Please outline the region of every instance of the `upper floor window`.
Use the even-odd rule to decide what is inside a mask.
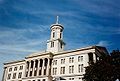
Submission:
[[[65,59],[61,59],[61,64],[65,64]]]
[[[14,71],[17,71],[17,67],[16,68],[15,66]]]
[[[11,77],[11,74],[8,74],[7,80],[8,79],[12,78]]]
[[[74,73],[74,65],[70,66],[69,67],[69,73]]]
[[[61,67],[60,70],[60,74],[65,74],[65,67]]]
[[[16,77],[16,73],[13,73],[13,79],[17,78]]]
[[[23,68],[23,66],[20,66],[20,70],[24,69]]]
[[[54,47],[54,42],[51,42],[51,47]]]
[[[78,56],[78,62],[79,62],[83,61],[83,56]]]
[[[55,36],[55,32],[53,32],[53,39]]]
[[[69,63],[73,63],[74,61],[74,57],[70,57],[69,59]]]
[[[78,67],[78,72],[80,72],[78,73],[83,72],[84,68],[83,64],[79,64]]]
[[[53,68],[53,75],[56,75],[57,73],[57,67]]]
[[[18,75],[18,78],[21,78],[22,77],[22,73],[21,71]]]
[[[43,81],[46,81],[44,78]]]
[[[62,38],[61,32],[60,34],[60,38]]]
[[[9,68],[9,72],[13,71],[12,70],[12,68]]]
[[[57,65],[57,60],[53,60],[53,65]]]

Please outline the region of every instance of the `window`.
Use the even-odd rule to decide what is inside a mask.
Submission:
[[[74,66],[72,65],[73,66],[69,66],[69,71],[70,75],[72,73],[74,73]]]
[[[13,71],[12,70],[12,68],[9,68],[9,72]]]
[[[57,65],[57,60],[53,60],[53,65]]]
[[[43,81],[46,81],[44,78]]]
[[[24,69],[23,68],[23,66],[20,66],[20,70]]]
[[[30,71],[30,76],[32,76],[32,71]]]
[[[60,42],[60,46],[62,49],[63,44],[62,46],[62,42]]]
[[[51,47],[54,47],[54,42],[51,42]]]
[[[56,75],[57,73],[57,67],[53,68],[53,75]]]
[[[82,63],[81,68],[81,72],[83,72],[83,68],[84,68]]]
[[[22,73],[21,71],[18,75],[18,78],[21,78],[22,77]]]
[[[74,57],[70,57],[69,59],[69,63],[73,63],[74,61]]]
[[[17,78],[16,77],[16,73],[13,73],[13,79]]]
[[[65,59],[61,59],[61,64],[65,64]]]
[[[11,74],[8,74],[8,78],[6,79],[10,79],[11,78]]]
[[[78,65],[78,70],[79,74],[81,72],[83,72],[84,68],[83,64],[79,64],[81,65]]]
[[[79,62],[83,61],[83,56],[78,56],[78,62]]]
[[[61,33],[60,34],[60,38],[62,38]]]
[[[53,32],[53,39],[55,36],[55,32]]]
[[[65,67],[61,67],[60,74],[65,74]]]
[[[28,75],[28,70],[26,73],[26,78]]]
[[[69,80],[74,80],[74,78],[69,78]]]
[[[89,62],[93,62],[93,53],[88,53],[89,58]]]
[[[16,68],[15,66],[14,71],[17,71],[17,67]]]

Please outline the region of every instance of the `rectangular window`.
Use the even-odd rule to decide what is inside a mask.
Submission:
[[[15,66],[14,71],[17,71],[17,67],[16,68]]]
[[[32,76],[32,71],[30,71],[30,76]]]
[[[81,70],[81,65],[78,65],[78,71],[80,74]]]
[[[21,71],[18,75],[18,78],[21,78],[22,77],[22,73]]]
[[[44,78],[43,81],[46,81]]]
[[[74,65],[70,66],[69,67],[69,71],[70,75],[72,73],[74,73]]]
[[[79,64],[78,67],[78,71],[79,73],[84,71],[84,67],[83,64]]]
[[[51,48],[54,47],[54,42],[51,42]]]
[[[61,67],[60,74],[65,74],[65,67]]]
[[[28,70],[26,73],[26,78],[28,75]]]
[[[13,71],[12,70],[12,68],[9,68],[9,72]]]
[[[61,59],[61,64],[65,64],[65,59]]]
[[[13,73],[13,79],[17,78],[16,77],[16,73]]]
[[[57,65],[57,60],[53,60],[53,65]]]
[[[55,36],[55,32],[53,32],[53,39]]]
[[[82,62],[83,60],[83,56],[78,56],[78,62]]]
[[[20,66],[20,70],[24,69],[23,68],[23,66]]]
[[[73,63],[74,61],[74,57],[70,57],[69,59],[69,63]]]
[[[83,68],[84,68],[82,63],[81,66],[81,72],[83,72]]]
[[[11,78],[11,74],[8,74],[8,78],[6,79],[10,79]]]
[[[60,34],[60,38],[62,38],[61,33]]]
[[[53,75],[56,75],[57,73],[57,67],[53,68]]]

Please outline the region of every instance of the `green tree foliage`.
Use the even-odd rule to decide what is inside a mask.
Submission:
[[[120,51],[118,50],[113,50],[113,52],[109,55],[103,57],[102,56],[100,60],[95,63],[94,62],[90,62],[90,66],[86,67],[86,72],[83,79],[86,81],[116,81],[114,80],[119,79],[120,81]]]

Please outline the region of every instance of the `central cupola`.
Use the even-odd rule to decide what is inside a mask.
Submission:
[[[62,25],[60,24],[59,23],[59,19],[57,15],[57,19],[55,24],[52,24],[50,29],[51,29],[50,41],[49,39],[47,42],[47,51],[50,52],[54,53],[59,52],[64,50],[64,47],[65,43],[63,41],[63,29],[64,29]]]

